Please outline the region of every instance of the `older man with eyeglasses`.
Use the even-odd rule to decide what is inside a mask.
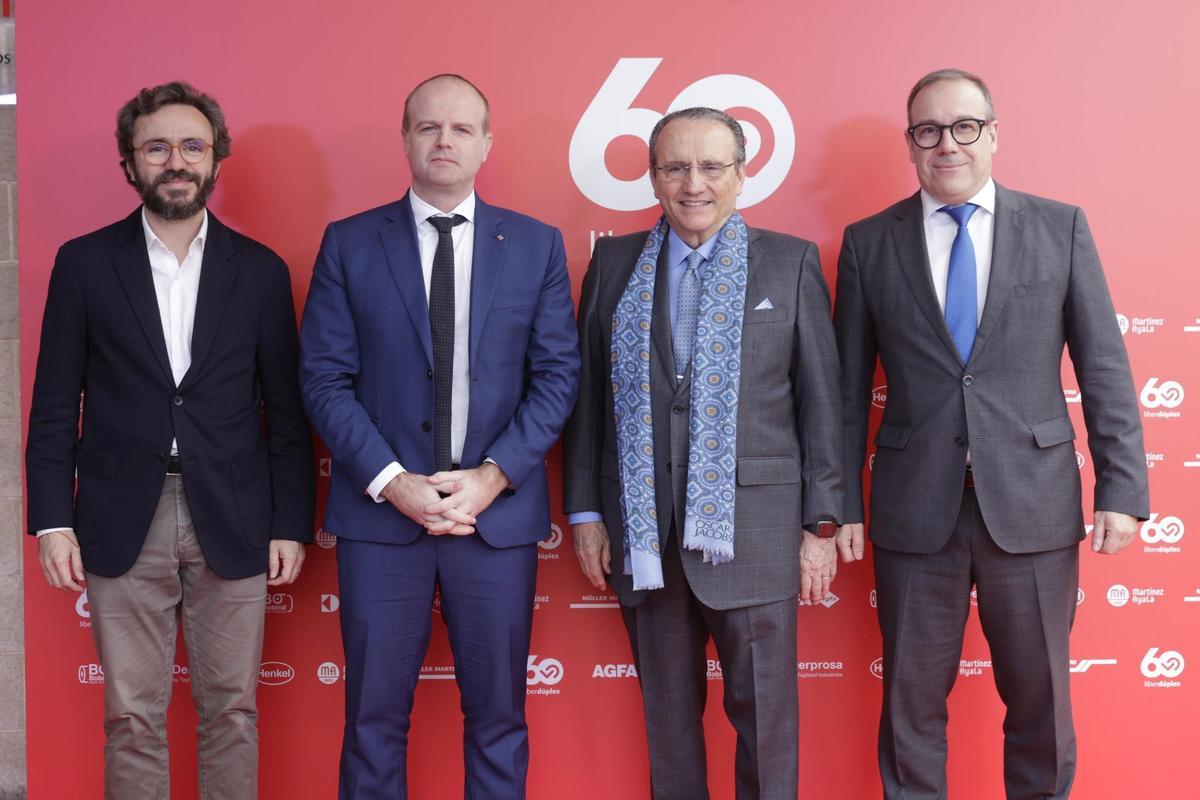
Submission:
[[[883,705],[878,761],[886,799],[946,798],[946,699],[956,678],[972,588],[977,591],[981,625],[990,647],[996,684],[1006,707],[1004,761],[1006,797],[1021,800],[1068,797],[1077,760],[1069,694],[1068,639],[1076,604],[1079,542],[1085,535],[1075,433],[1065,405],[1060,373],[1064,347],[1068,347],[1080,390],[1095,476],[1093,551],[1110,555],[1126,547],[1148,512],[1147,479],[1140,421],[1129,364],[1093,240],[1081,209],[1006,189],[990,177],[999,131],[990,93],[980,77],[951,68],[922,77],[909,94],[907,140],[921,190],[890,208],[846,228],[840,259],[835,319],[843,371],[847,502],[838,541],[844,560],[862,559],[864,522],[861,473],[867,442],[870,397],[877,362],[885,371],[889,399],[874,441],[870,520],[883,646]]]
[[[833,537],[842,506],[837,356],[817,247],[808,241],[747,226],[734,206],[745,179],[745,140],[738,121],[715,109],[690,107],[660,119],[649,139],[651,182],[664,214],[650,231],[598,240],[584,283],[579,322],[582,368],[580,395],[565,438],[565,504],[583,573],[599,589],[609,581],[619,597],[642,688],[653,797],[693,800],[709,797],[702,718],[707,691],[706,644],[714,640],[723,673],[724,707],[737,733],[735,792],[738,798],[796,798],[798,779],[796,645],[797,598],[817,602],[827,593],[836,568]]]

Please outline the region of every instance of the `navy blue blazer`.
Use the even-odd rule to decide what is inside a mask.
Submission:
[[[56,527],[74,527],[87,571],[110,578],[126,572],[139,556],[162,490],[172,440],[177,438],[189,508],[206,562],[222,578],[237,579],[265,572],[270,538],[311,542],[314,507],[314,477],[311,434],[302,410],[295,370],[298,354],[295,313],[287,265],[270,249],[226,227],[210,212],[194,320],[191,367],[176,387],[168,358],[139,208],[121,221],[62,245],[50,278],[33,394],[26,453],[29,532]]]
[[[387,503],[375,503],[364,490],[392,460],[422,475],[433,473],[433,359],[427,302],[411,205],[408,197],[328,225],[315,265],[301,327],[301,392],[311,421],[333,456],[333,467],[324,527],[339,537],[400,545],[415,540],[423,529]],[[490,545],[502,547],[533,543],[549,535],[549,516],[545,456],[558,437],[575,403],[579,364],[574,316],[562,237],[557,228],[477,200],[471,286],[469,351],[471,388],[462,466],[473,467],[491,457],[511,480],[513,491],[502,493],[478,519],[476,530]]]

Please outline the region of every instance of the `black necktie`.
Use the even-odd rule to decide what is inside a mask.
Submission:
[[[455,318],[455,302],[454,253],[451,229],[467,219],[460,215],[452,216],[432,216],[426,220],[438,230],[439,237],[433,260],[429,297],[429,309],[434,365],[433,371],[434,391],[434,471],[451,470],[451,429]]]

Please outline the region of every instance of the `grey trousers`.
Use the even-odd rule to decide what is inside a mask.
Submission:
[[[199,718],[197,766],[201,800],[252,800],[257,797],[258,741],[255,693],[260,670],[266,593],[265,574],[227,582],[208,569],[195,536],[181,477],[168,475],[145,543],[135,565],[116,579],[87,574],[93,633],[105,679],[105,799],[110,800],[159,800],[169,797],[167,711],[171,696],[178,621],[182,624],[188,655],[192,695]]]

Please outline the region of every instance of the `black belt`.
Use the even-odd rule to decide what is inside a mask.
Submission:
[[[972,467],[968,463],[966,470],[964,480],[964,488],[974,488],[975,484]]]
[[[166,474],[171,475],[181,475],[181,460],[178,454],[173,454],[168,457],[166,470]]]

